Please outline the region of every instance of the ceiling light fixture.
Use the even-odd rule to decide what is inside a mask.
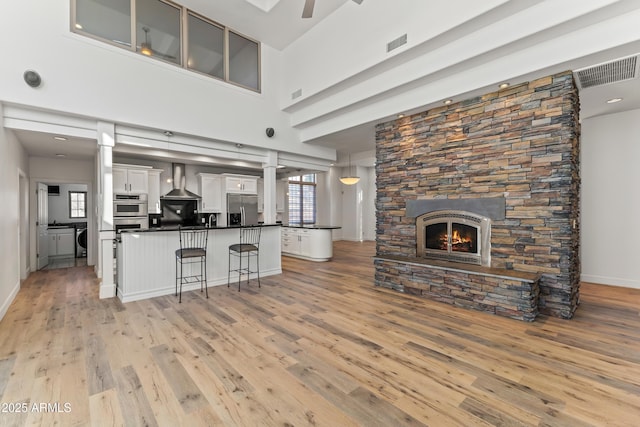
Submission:
[[[504,89],[510,86],[510,84],[506,82],[499,85],[500,90],[501,89]]]
[[[65,137],[58,136],[54,136],[54,138],[52,139],[59,141],[67,141],[67,138]]]
[[[609,104],[611,104],[619,102],[623,100],[623,98],[613,98],[606,101]]]
[[[57,157],[66,157],[66,154],[58,153],[54,155]]]
[[[359,182],[360,178],[351,172],[351,168],[350,153],[349,156],[349,175],[344,177],[340,177],[339,179],[343,184],[348,185],[353,185]]]
[[[174,135],[173,132],[169,131],[164,131],[164,133],[163,131],[164,135],[168,137],[172,137]]]
[[[142,28],[145,33],[145,42],[141,43],[140,49],[140,53],[147,56],[152,56],[153,53],[150,42],[148,40],[148,33],[150,30],[148,27],[144,27]]]
[[[450,99],[446,100],[443,102],[445,105],[448,105],[452,103],[453,101]]]
[[[405,115],[401,113],[402,114],[398,114],[397,117],[399,118],[403,118]]]

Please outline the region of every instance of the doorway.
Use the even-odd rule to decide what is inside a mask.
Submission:
[[[37,211],[36,225],[37,229],[37,270],[75,267],[88,265],[88,257],[91,251],[89,247],[90,237],[89,226],[91,217],[89,184],[80,183],[70,183],[50,181],[36,182],[37,190],[37,195],[36,199]]]

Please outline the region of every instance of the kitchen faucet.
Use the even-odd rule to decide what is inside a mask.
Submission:
[[[208,228],[211,228],[212,226],[212,219],[213,219],[215,214],[210,214],[208,220]]]

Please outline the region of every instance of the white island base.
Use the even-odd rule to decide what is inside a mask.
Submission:
[[[323,262],[328,261],[332,258],[333,252],[332,230],[340,228],[335,226],[323,226],[319,225],[309,226],[290,226],[283,226],[281,231],[282,239],[282,255],[318,262]]]
[[[151,229],[137,232],[131,231],[122,231],[117,248],[117,294],[122,302],[127,302],[171,294],[175,294],[175,252],[179,247],[179,234],[177,230]],[[227,284],[229,258],[228,253],[228,246],[239,242],[239,228],[209,228],[207,251],[207,283],[209,287]],[[260,252],[260,277],[281,274],[281,238],[279,226],[264,226],[261,231]],[[183,285],[182,291],[200,290],[200,282]],[[231,290],[237,291],[238,273],[231,273]],[[184,266],[184,275],[191,274],[188,268],[195,272],[199,272],[199,264]],[[246,286],[246,275],[243,275],[241,285]],[[257,287],[257,282],[253,281],[249,284]]]

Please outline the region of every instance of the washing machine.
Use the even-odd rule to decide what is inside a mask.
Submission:
[[[87,257],[87,230],[86,225],[76,226],[76,258]]]

